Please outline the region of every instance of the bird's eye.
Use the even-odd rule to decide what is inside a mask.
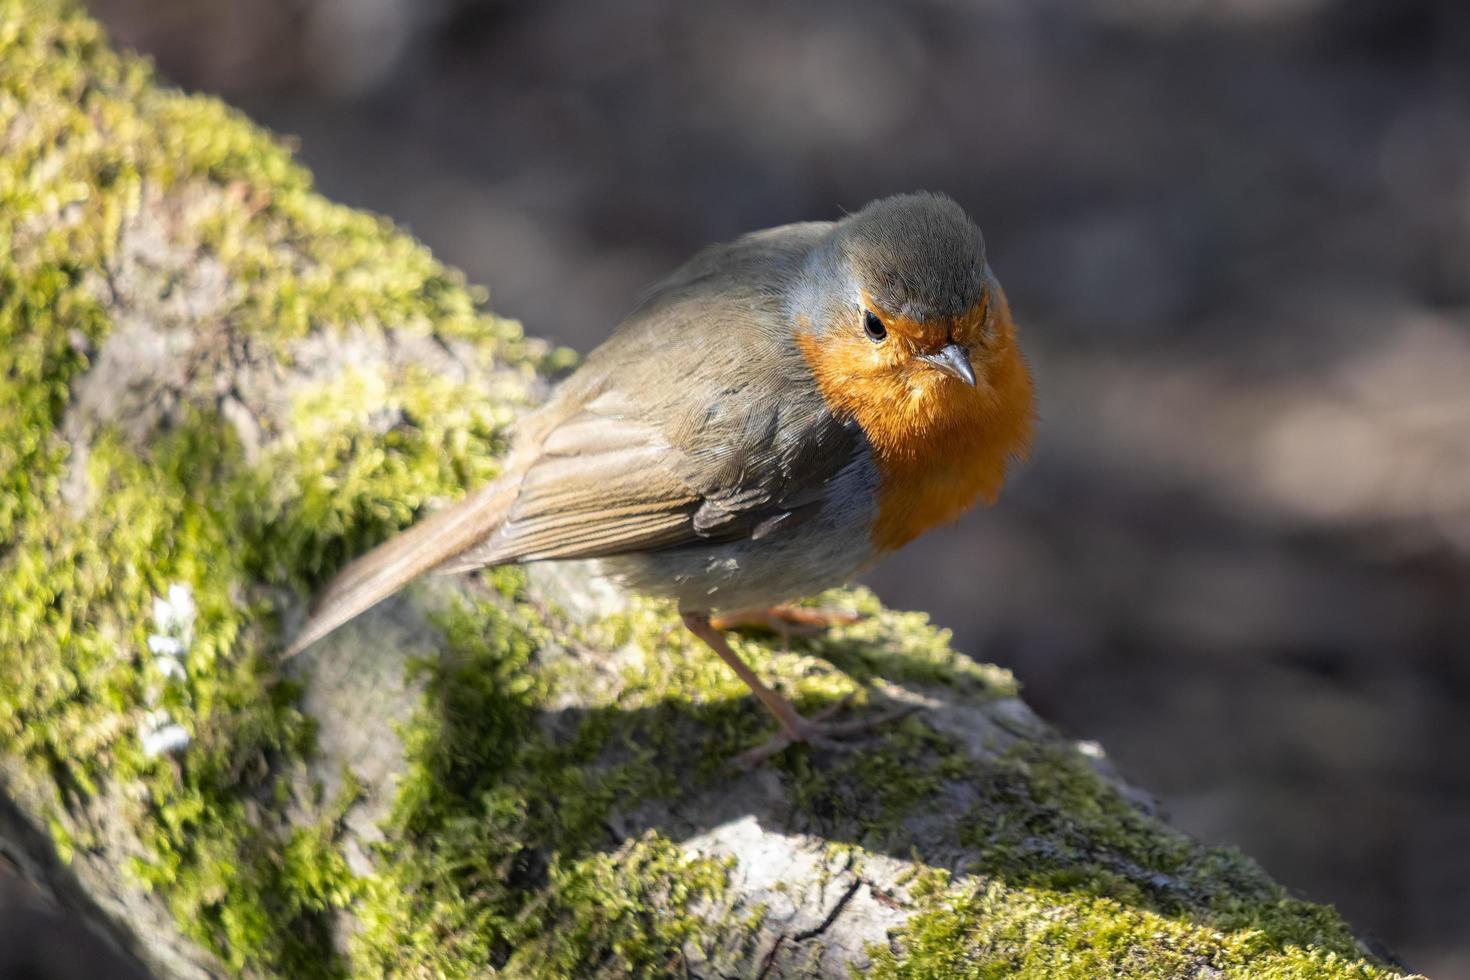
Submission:
[[[864,310],[864,327],[867,337],[875,344],[880,343],[887,338],[887,330],[880,318],[870,310]]]

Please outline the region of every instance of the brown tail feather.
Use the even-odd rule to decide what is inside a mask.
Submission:
[[[371,551],[351,562],[331,581],[315,600],[309,621],[283,654],[283,659],[291,657],[404,587],[412,580],[446,562],[492,533],[504,518],[516,496],[519,479],[505,476],[473,493],[460,502],[425,518]]]

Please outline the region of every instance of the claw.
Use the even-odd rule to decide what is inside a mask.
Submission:
[[[783,730],[766,742],[733,758],[731,764],[741,770],[753,769],[794,744],[803,743],[826,750],[849,751],[857,747],[853,742],[845,740],[860,736],[904,718],[918,710],[918,705],[905,705],[883,713],[836,723],[827,721],[851,702],[853,695],[849,695],[809,718],[799,717],[796,732]]]

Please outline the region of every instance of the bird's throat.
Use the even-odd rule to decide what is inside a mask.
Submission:
[[[894,550],[933,527],[956,519],[981,499],[989,503],[996,499],[1011,461],[1025,456],[1034,421],[1034,392],[1029,372],[1011,337],[987,351],[979,382],[974,388],[923,365],[907,370],[872,372],[865,361],[845,357],[843,350],[804,334],[797,340],[827,402],[837,415],[855,420],[871,444],[880,479],[878,514],[871,533],[875,547],[882,551]]]

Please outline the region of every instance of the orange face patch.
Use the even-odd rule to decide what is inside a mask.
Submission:
[[[837,415],[855,419],[872,444],[880,477],[879,515],[872,532],[874,543],[882,550],[896,549],[934,526],[955,519],[981,498],[992,503],[1000,491],[1009,462],[1026,453],[1034,421],[1034,392],[1030,375],[1018,348],[1008,306],[998,283],[991,282],[984,302],[954,321],[925,323],[879,313],[890,335],[883,343],[873,344],[859,328],[834,330],[821,339],[810,333],[799,334],[798,343],[825,399]],[[968,347],[978,382],[973,388],[916,356],[936,350],[951,341]]]

